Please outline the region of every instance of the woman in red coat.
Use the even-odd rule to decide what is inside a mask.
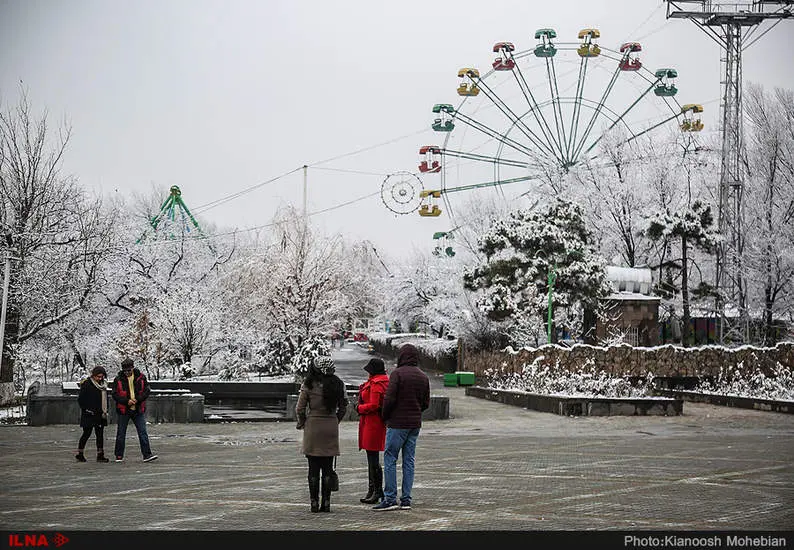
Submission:
[[[363,369],[369,373],[369,379],[359,387],[358,403],[356,409],[359,416],[359,432],[358,441],[360,450],[365,450],[367,454],[369,483],[367,495],[359,500],[363,503],[373,504],[380,502],[383,497],[383,471],[380,462],[380,454],[385,448],[386,427],[381,417],[381,410],[389,379],[385,371],[384,362],[378,358],[372,358]]]

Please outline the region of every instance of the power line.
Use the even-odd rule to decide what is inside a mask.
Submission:
[[[205,211],[220,205],[268,184],[275,182],[302,169],[302,167],[298,167],[288,172],[242,190],[233,194],[199,206],[195,210],[196,212]]]
[[[429,127],[421,130],[392,139],[391,140],[346,153],[307,165],[312,167],[329,162],[371,150],[382,146],[391,144],[406,138],[415,136],[433,130]]]
[[[338,172],[349,173],[364,175],[377,176],[382,177],[390,175],[387,173],[369,172],[365,171],[344,169],[335,168],[317,167],[312,167],[316,170],[334,171]]]
[[[634,38],[632,35],[645,25],[656,13],[664,4],[660,3],[656,8],[652,9],[649,15],[636,27],[630,32],[628,37],[624,40],[633,40],[638,41],[656,32],[661,29],[661,27],[647,34],[640,38]]]
[[[313,168],[332,171],[337,171],[351,173],[356,173],[367,175],[383,176],[387,174],[361,171],[332,168],[319,167],[318,165],[327,163],[336,160],[371,150],[411,137],[430,131],[429,127],[424,129],[394,138],[390,140],[369,146],[310,164],[306,165]],[[301,166],[285,173],[244,189],[240,191],[199,206],[194,209],[195,213],[203,212],[251,192],[268,184],[273,183],[305,168]]]

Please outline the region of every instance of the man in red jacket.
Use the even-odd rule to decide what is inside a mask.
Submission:
[[[150,387],[146,378],[140,370],[134,367],[134,361],[128,358],[121,362],[121,369],[113,381],[112,390],[112,397],[116,403],[118,421],[115,445],[115,452],[116,462],[122,462],[124,457],[127,427],[130,420],[132,420],[137,430],[140,446],[144,462],[149,462],[158,458],[151,450],[146,425],[146,401],[150,393]]]
[[[400,348],[396,367],[391,374],[383,405],[382,416],[387,428],[384,456],[384,496],[381,502],[372,509],[379,511],[402,509],[410,509],[412,497],[411,492],[414,478],[416,445],[422,422],[422,413],[429,407],[430,401],[429,379],[419,368],[419,352],[411,343],[405,343]],[[399,504],[397,498],[396,460],[402,452],[402,480]]]

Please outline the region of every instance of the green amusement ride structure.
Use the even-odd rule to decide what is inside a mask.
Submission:
[[[169,191],[169,195],[162,204],[157,214],[149,219],[149,226],[136,242],[141,243],[151,234],[164,234],[170,239],[184,238],[195,230],[200,238],[207,238],[200,226],[183,200],[180,188],[174,184]],[[209,248],[214,251],[212,245],[208,242]]]

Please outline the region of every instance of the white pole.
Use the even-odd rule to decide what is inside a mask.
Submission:
[[[3,360],[4,338],[6,319],[6,313],[9,287],[10,273],[11,256],[10,252],[6,257],[4,272],[3,286],[2,303],[0,314],[0,369],[2,366]]]
[[[308,224],[307,199],[307,170],[308,166],[304,164],[303,169],[303,207],[304,225]]]

